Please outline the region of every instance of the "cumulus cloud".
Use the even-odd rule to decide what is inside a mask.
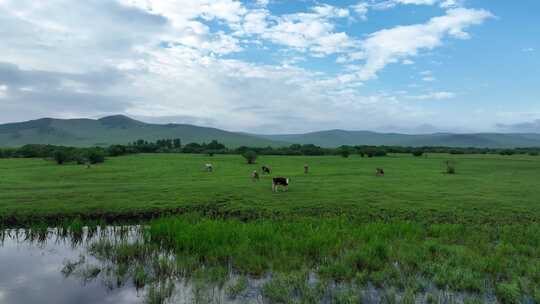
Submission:
[[[464,30],[473,25],[481,24],[488,18],[493,17],[491,13],[485,10],[459,8],[448,10],[444,16],[434,17],[425,24],[421,24],[402,26],[386,29],[370,34],[367,39],[361,42],[360,51],[349,56],[349,61],[362,60],[365,62],[358,71],[357,75],[360,80],[368,80],[376,77],[378,72],[383,69],[386,65],[408,59],[417,55],[423,50],[432,50],[437,47],[441,46],[445,37],[451,37],[459,39],[468,39],[469,35]]]
[[[392,62],[413,63],[412,59],[422,51],[440,47],[445,37],[467,38],[466,27],[481,23],[491,16],[488,11],[471,9],[451,9],[443,16],[433,18],[425,24],[401,26],[375,32],[368,35],[352,35],[343,25],[367,12],[358,6],[353,9],[323,4],[317,4],[302,11],[278,15],[271,11],[268,0],[247,3],[234,0],[137,0],[91,1],[53,0],[45,2],[26,0],[2,0],[0,4],[0,48],[2,55],[0,66],[0,122],[48,116],[64,117],[91,116],[120,113],[142,117],[166,117],[177,122],[194,122],[228,129],[268,133],[283,132],[298,132],[327,128],[374,128],[391,119],[396,125],[417,124],[418,120],[428,119],[432,114],[414,103],[402,102],[399,96],[383,92],[365,92],[361,83],[376,77],[380,70]],[[321,57],[332,64],[335,59],[349,67],[332,72],[310,68],[306,58]],[[254,50],[261,61],[252,60],[243,53]],[[444,99],[443,95],[433,95],[435,99]]]
[[[320,5],[311,8],[310,12],[297,13],[280,16],[270,16],[268,11],[256,11],[246,15],[245,32],[250,33],[259,34],[262,39],[268,40],[274,43],[295,49],[304,52],[308,52],[312,55],[316,56],[320,56],[347,51],[353,46],[354,41],[346,32],[336,32],[332,19],[348,17],[350,13],[348,9],[340,8],[328,5]],[[271,22],[266,21],[271,18]]]
[[[369,4],[365,2],[359,2],[351,7],[355,13],[359,16],[359,18],[365,21],[366,19],[367,21],[367,16],[369,9]]]

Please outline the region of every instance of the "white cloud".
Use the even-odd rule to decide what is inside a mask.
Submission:
[[[0,98],[4,98],[7,97],[7,92],[8,88],[7,85],[0,84]]]
[[[118,0],[124,5],[138,8],[148,13],[165,17],[171,23],[172,27],[170,31],[163,33],[159,38],[174,43],[178,43],[202,50],[219,54],[227,54],[233,52],[237,52],[241,50],[237,39],[221,31],[217,32],[211,32],[208,26],[199,21],[198,18],[207,21],[216,20],[222,22],[230,28],[237,27],[248,10],[244,7],[240,1],[232,0],[183,0],[181,5],[173,1],[163,0]]]
[[[3,0],[0,4],[1,40],[2,60],[20,68],[19,75],[29,75],[25,81],[0,87],[0,94],[19,95],[21,102],[31,98],[31,102],[9,109],[0,103],[0,120],[12,119],[11,114],[41,116],[92,116],[119,112],[146,117],[175,116],[233,130],[264,132],[297,132],[327,128],[376,128],[383,121],[391,120],[397,125],[410,125],[433,115],[420,106],[401,101],[408,97],[383,92],[369,93],[361,82],[375,77],[387,65],[394,62],[410,64],[419,52],[440,46],[444,37],[466,38],[464,30],[471,25],[480,23],[491,15],[483,10],[449,10],[445,16],[433,18],[425,24],[401,26],[358,37],[348,34],[342,26],[351,18],[361,16],[360,12],[328,5],[318,5],[304,12],[275,16],[266,6],[266,0],[244,5],[234,0],[139,0],[93,1],[51,0],[45,3],[28,0]],[[308,67],[310,57],[336,55],[338,62],[347,63],[342,71],[332,73],[295,66],[301,60]],[[280,56],[273,64],[251,63],[246,59],[229,59],[225,55],[245,50],[255,46],[262,56]],[[84,17],[65,14],[66,10],[84,13]],[[16,70],[8,65],[6,75]],[[440,93],[433,98],[444,99]],[[98,91],[99,96],[87,94]]]
[[[464,0],[385,0],[387,1],[377,2],[370,6],[376,9],[383,10],[393,8],[399,5],[427,5],[431,6],[436,4],[442,8],[454,8],[463,6]]]
[[[363,20],[367,20],[367,16],[369,9],[369,4],[365,2],[360,2],[351,7],[355,13],[359,16],[359,18]]]
[[[439,100],[450,99],[455,98],[456,94],[452,92],[443,91],[439,91],[441,92],[432,92],[427,94],[417,95],[408,96],[409,99],[420,100]]]
[[[530,47],[522,49],[523,52],[530,52],[528,53],[533,52],[536,50],[534,48]]]
[[[351,48],[355,41],[344,32],[335,32],[335,26],[331,19],[338,18],[344,18],[349,16],[348,9],[338,8],[328,5],[321,5],[311,8],[311,12],[305,13],[290,14],[282,16],[272,16],[272,22],[271,26],[266,20],[269,16],[266,12],[261,12],[247,20],[244,27],[246,32],[260,34],[261,38],[265,39],[277,44],[292,48],[298,51],[307,52],[314,56],[320,57],[335,53],[343,52]]]
[[[357,73],[359,80],[367,80],[376,77],[377,73],[387,65],[416,56],[423,50],[431,50],[442,45],[444,38],[448,36],[460,39],[466,39],[470,37],[464,30],[470,26],[482,23],[493,15],[485,10],[457,8],[448,10],[446,15],[432,18],[431,20],[424,24],[401,26],[383,30],[374,33],[368,36],[368,38],[361,42],[360,51],[356,57],[366,60]]]

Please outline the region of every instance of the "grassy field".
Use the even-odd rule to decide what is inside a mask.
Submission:
[[[0,212],[5,225],[26,224],[39,233],[49,233],[43,220],[67,221],[72,217],[122,219],[157,216],[141,227],[143,238],[134,243],[115,238],[101,240],[89,245],[88,252],[110,268],[100,270],[92,268],[90,274],[105,273],[119,276],[113,280],[132,279],[136,286],[151,285],[148,297],[160,298],[171,289],[159,290],[172,279],[201,277],[205,284],[214,284],[235,295],[249,292],[252,277],[266,278],[259,292],[271,303],[317,303],[330,298],[332,303],[382,302],[387,303],[479,303],[483,302],[532,303],[540,301],[540,158],[531,156],[457,155],[434,154],[420,158],[407,155],[392,155],[380,158],[342,157],[260,157],[255,165],[247,165],[240,156],[213,156],[170,154],[157,154],[110,158],[103,164],[90,168],[74,165],[57,165],[50,161],[35,159],[0,160]],[[288,192],[271,193],[271,176],[263,176],[259,183],[250,180],[250,173],[264,164],[270,165],[274,171],[272,175],[290,177],[291,184]],[[444,161],[455,160],[457,173],[453,175],[445,174]],[[89,222],[76,220],[68,227],[76,232]],[[205,172],[202,167],[209,162],[215,166],[215,172]],[[387,176],[375,177],[376,167],[383,167]],[[310,174],[303,174],[304,163],[310,165]],[[230,281],[231,271],[238,278]]]
[[[326,215],[340,214],[368,220],[406,219],[436,222],[501,222],[512,223],[538,221],[540,217],[540,158],[531,156],[504,157],[500,156],[469,156],[431,155],[419,158],[408,155],[394,155],[380,158],[300,157],[259,157],[256,165],[247,165],[240,156],[213,156],[174,154],[149,154],[110,158],[103,164],[91,168],[75,165],[57,165],[51,161],[39,159],[0,159],[0,217],[17,222],[41,217],[60,218],[68,216],[97,217],[103,216],[114,217],[160,214],[166,211],[199,211],[207,213],[244,218],[296,215]],[[271,176],[263,176],[259,182],[251,182],[249,173],[259,168],[263,163],[273,167],[272,175],[292,178],[288,193],[271,193]],[[444,160],[456,159],[457,175],[444,174]],[[208,161],[214,165],[215,173],[204,172],[203,167]],[[375,177],[375,167],[385,168],[386,177]],[[310,164],[310,174],[303,174],[303,164]]]

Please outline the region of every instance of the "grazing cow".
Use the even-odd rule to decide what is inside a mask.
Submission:
[[[259,181],[259,172],[258,174],[257,170],[254,170],[251,175],[252,181]]]
[[[309,170],[309,167],[306,163],[304,166],[304,173],[307,174],[308,174]]]
[[[376,168],[376,176],[384,176],[385,174],[383,169],[381,168]]]
[[[272,190],[273,192],[277,192],[278,188],[278,186],[282,186],[286,192],[287,190],[288,192],[289,180],[290,182],[289,178],[281,177],[276,177],[272,179]]]
[[[269,166],[262,166],[261,169],[262,173],[265,174],[270,174],[271,172],[271,167]]]
[[[213,165],[209,163],[208,163],[206,164],[205,165],[205,170],[208,172],[213,172]]]

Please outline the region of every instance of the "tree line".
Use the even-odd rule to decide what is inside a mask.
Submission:
[[[108,155],[112,157],[140,153],[181,153],[204,154],[211,156],[215,154],[237,154],[244,155],[248,154],[265,155],[314,156],[337,155],[344,157],[352,155],[358,155],[362,157],[380,157],[385,156],[389,153],[405,153],[420,157],[427,153],[472,154],[493,154],[506,155],[525,154],[537,156],[540,152],[540,147],[506,149],[486,148],[475,148],[435,147],[431,146],[421,147],[389,146],[378,146],[366,145],[344,146],[333,148],[327,148],[309,144],[296,144],[280,147],[253,147],[243,146],[236,148],[229,148],[215,139],[208,143],[189,143],[184,145],[179,137],[174,139],[160,139],[154,142],[140,139],[125,145],[112,145],[108,147],[100,147],[84,148],[38,144],[31,144],[16,148],[0,148],[0,158],[50,158],[61,164],[68,162],[75,162],[79,164],[93,164],[103,162]]]

